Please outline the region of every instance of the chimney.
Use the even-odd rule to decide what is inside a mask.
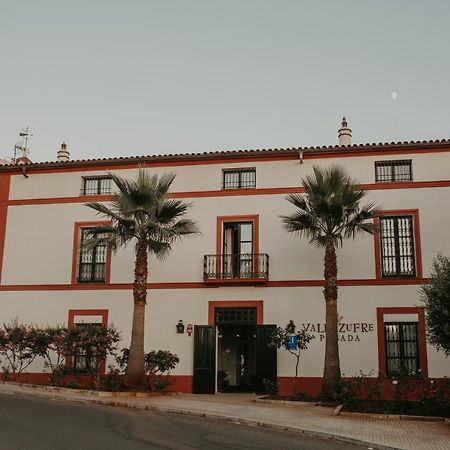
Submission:
[[[347,119],[346,121],[345,115],[342,120],[341,128],[338,131],[339,146],[346,146],[351,145],[352,131],[348,126]]]
[[[64,141],[61,145],[61,149],[57,152],[57,161],[60,162],[65,162],[69,161],[70,157],[70,154],[68,150],[67,151],[67,146],[65,142]]]

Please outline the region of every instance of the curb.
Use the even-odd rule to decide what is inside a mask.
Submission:
[[[0,384],[0,393],[29,395],[52,400],[68,401],[79,403],[89,403],[98,405],[131,409],[153,411],[172,414],[194,416],[240,424],[268,429],[276,431],[293,433],[322,439],[351,444],[367,446],[377,450],[400,450],[399,448],[377,444],[372,442],[365,441],[354,438],[350,438],[329,433],[276,424],[250,419],[233,416],[212,413],[192,411],[170,407],[157,406],[129,403],[118,399],[110,400],[104,399],[94,396],[86,398],[64,395],[66,392],[57,391],[52,394],[50,389],[38,389],[43,386],[36,385],[31,389],[16,389],[10,390],[2,389]],[[70,389],[70,391],[81,396],[85,394],[77,390]]]

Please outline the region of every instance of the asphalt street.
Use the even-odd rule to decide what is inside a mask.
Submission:
[[[356,450],[366,448],[337,442],[253,427],[193,416],[124,409],[87,404],[41,399],[19,395],[0,394],[0,450],[84,450],[97,449],[120,450],[169,449],[183,450],[194,449],[218,450],[223,449],[267,449],[337,450],[352,449]]]

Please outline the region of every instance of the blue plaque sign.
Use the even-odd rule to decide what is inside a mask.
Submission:
[[[288,349],[291,350],[297,350],[298,336],[296,335],[291,335],[293,336],[289,336],[288,341]]]

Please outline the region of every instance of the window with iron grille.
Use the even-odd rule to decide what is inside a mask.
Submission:
[[[89,232],[90,228],[80,228],[80,254],[78,272],[78,282],[105,282],[106,272],[107,246],[104,242],[98,244],[92,248],[84,248],[86,241],[92,238]]]
[[[396,160],[394,161],[379,161],[375,162],[375,182],[393,182],[408,181],[412,181],[412,160]]]
[[[256,314],[257,316],[256,308],[252,307],[238,307],[234,308],[215,308],[215,324],[218,325],[226,325],[224,324],[233,325],[256,324]]]
[[[393,323],[389,322],[384,324],[385,332],[386,360],[387,376],[397,375],[403,373],[410,374],[414,374],[418,372],[419,368],[418,335],[418,326],[416,322],[407,322]]]
[[[95,372],[98,367],[99,362],[95,347],[84,347],[82,348],[77,348],[76,352],[73,356],[72,361],[72,370],[75,372],[84,372],[91,373]],[[78,328],[89,326],[96,326],[100,327],[103,324],[97,323],[79,323],[74,325]]]
[[[83,183],[82,188],[81,195],[105,195],[111,193],[111,186],[112,178],[109,176],[100,176],[96,177],[83,177]]]
[[[404,216],[386,216],[380,217],[380,230],[382,277],[415,277],[415,257],[413,230],[413,216],[406,215]]]
[[[256,188],[256,168],[248,168],[246,169],[240,169],[224,170],[223,173],[222,189],[235,189]]]

